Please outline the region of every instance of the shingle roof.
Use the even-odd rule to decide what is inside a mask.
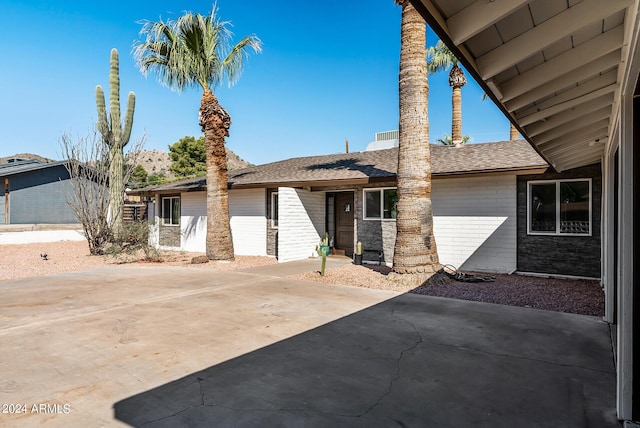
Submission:
[[[398,148],[296,158],[229,171],[229,187],[273,187],[291,185],[314,185],[343,182],[365,182],[396,178]],[[525,140],[477,144],[471,144],[460,147],[431,145],[432,176],[442,176],[513,171],[523,171],[544,168],[549,166],[532,148]],[[141,189],[137,192],[168,191],[186,191],[205,188],[205,179],[201,177]]]
[[[9,163],[1,164],[0,167],[0,176],[9,176],[21,173],[33,171],[41,169],[53,167],[66,164],[66,161],[59,161],[46,163],[35,160],[26,160],[22,161],[18,161]]]

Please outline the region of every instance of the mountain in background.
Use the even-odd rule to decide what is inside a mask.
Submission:
[[[158,174],[162,174],[171,179],[175,177],[170,170],[171,162],[168,151],[158,150],[142,150],[138,155],[137,163],[141,165],[149,175]],[[228,170],[239,169],[254,165],[246,161],[245,161],[228,148],[226,150],[227,154]]]
[[[145,170],[149,175],[156,174],[162,174],[169,178],[173,178],[170,168],[171,162],[168,151],[158,150],[142,150],[139,155],[138,162]],[[56,162],[54,160],[30,153],[20,153],[15,155],[0,158],[0,164],[6,164],[8,160],[16,158],[21,159],[37,160],[44,163]],[[227,152],[228,166],[229,170],[252,166],[254,165],[243,160],[231,150],[227,148]]]
[[[11,159],[20,159],[37,160],[44,163],[48,163],[55,162],[54,160],[40,156],[35,154],[27,153],[20,153],[12,156],[0,157],[0,164],[5,164]]]

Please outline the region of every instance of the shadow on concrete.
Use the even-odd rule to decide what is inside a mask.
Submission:
[[[615,373],[608,325],[593,317],[405,294],[306,332],[115,403],[115,418],[132,426],[309,427],[351,426],[365,427],[619,427],[615,415]]]

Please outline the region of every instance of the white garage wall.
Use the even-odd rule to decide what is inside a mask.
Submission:
[[[435,179],[433,183],[432,198],[434,217],[434,231],[440,262],[452,265],[459,269],[469,271],[510,272],[516,269],[516,215],[517,211],[516,188],[516,175],[501,176],[446,179]]]
[[[302,259],[310,257],[314,251],[325,231],[325,202],[326,196],[324,192],[312,192],[300,189],[281,187],[278,191],[279,209],[278,232],[278,261],[283,262]]]

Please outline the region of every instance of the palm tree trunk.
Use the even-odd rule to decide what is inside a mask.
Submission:
[[[452,145],[459,147],[462,143],[462,122],[461,99],[461,87],[455,85],[452,89]]]
[[[396,227],[397,233],[393,261],[393,278],[404,283],[420,284],[440,268],[433,231],[433,216],[430,197],[431,191],[431,175],[428,114],[428,90],[426,52],[426,25],[424,20],[409,1],[405,0],[402,4],[401,45],[399,83],[399,148],[397,178],[398,198]]]
[[[510,141],[518,140],[519,138],[519,132],[517,128],[512,124],[514,123],[510,123]]]
[[[461,93],[461,89],[466,83],[466,78],[463,70],[455,63],[452,67],[449,74],[449,84],[452,88],[452,145],[457,147],[461,146],[463,142],[462,131],[462,116]]]
[[[199,122],[205,135],[206,157],[207,211],[206,255],[211,260],[234,260],[234,251],[230,224],[228,196],[227,160],[225,146],[225,139],[229,134],[229,129],[231,122],[229,116],[210,89],[206,89],[203,94],[199,114]]]

